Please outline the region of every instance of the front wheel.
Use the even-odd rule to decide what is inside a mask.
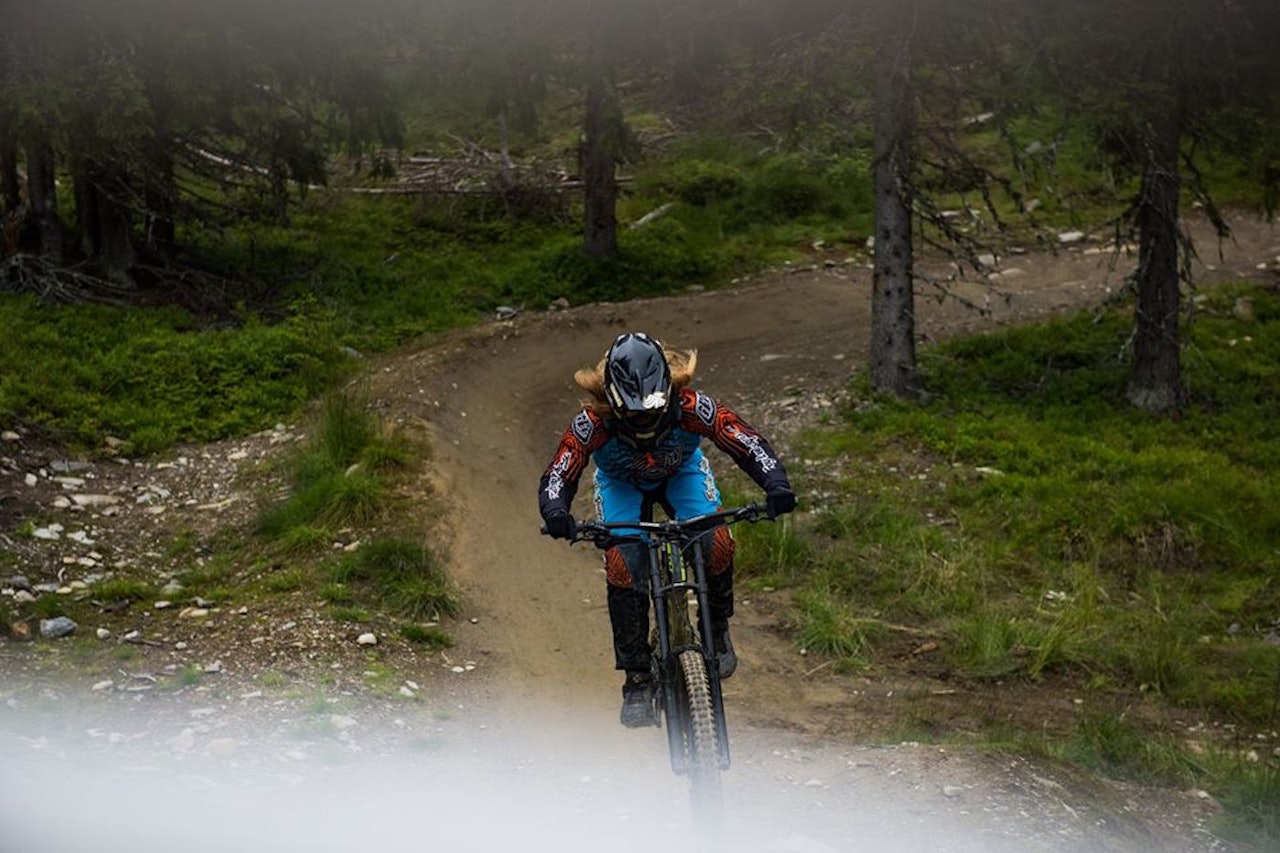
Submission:
[[[678,698],[682,705],[682,738],[695,820],[704,828],[718,827],[722,819],[723,804],[717,730],[709,676],[702,651],[690,649],[681,653],[678,658],[680,677]]]

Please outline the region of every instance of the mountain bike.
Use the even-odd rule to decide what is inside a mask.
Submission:
[[[712,632],[703,544],[720,525],[768,518],[765,504],[754,504],[680,520],[609,522],[581,521],[571,542],[588,541],[603,549],[626,542],[643,542],[648,558],[647,590],[652,606],[654,698],[657,719],[665,721],[672,771],[688,778],[695,817],[705,826],[718,824],[723,809],[720,773],[730,767],[730,752],[718,660],[711,642]]]

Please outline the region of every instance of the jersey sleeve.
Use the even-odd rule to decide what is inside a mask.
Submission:
[[[736,413],[710,396],[689,388],[681,390],[681,408],[680,427],[686,430],[709,438],[716,447],[723,451],[767,493],[782,489],[791,490],[789,479],[781,462],[769,442]]]
[[[589,461],[591,454],[608,440],[609,433],[598,416],[585,409],[577,415],[563,434],[554,456],[541,477],[538,488],[539,511],[544,518],[556,510],[569,511],[578,487],[578,482]]]

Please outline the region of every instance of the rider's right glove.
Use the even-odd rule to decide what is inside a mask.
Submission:
[[[795,509],[797,501],[795,494],[787,489],[779,489],[766,495],[766,504],[767,514],[770,519],[791,512]]]
[[[554,538],[561,539],[572,539],[576,531],[576,523],[572,515],[564,510],[553,510],[544,517],[545,529],[547,534]]]

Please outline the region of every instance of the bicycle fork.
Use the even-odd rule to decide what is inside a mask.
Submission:
[[[695,648],[703,657],[708,677],[714,718],[719,766],[723,771],[731,765],[718,658],[715,654],[705,564],[700,542],[695,542],[690,549],[693,557],[693,578],[688,577],[688,564],[678,544],[651,542],[649,547],[650,567],[650,596],[653,603],[657,630],[657,654],[669,748],[673,771],[680,775],[687,772],[687,757],[683,739],[688,720],[682,719],[683,711],[677,696],[680,677],[679,654]],[[688,614],[688,594],[692,590],[697,604],[701,643],[695,633]]]

